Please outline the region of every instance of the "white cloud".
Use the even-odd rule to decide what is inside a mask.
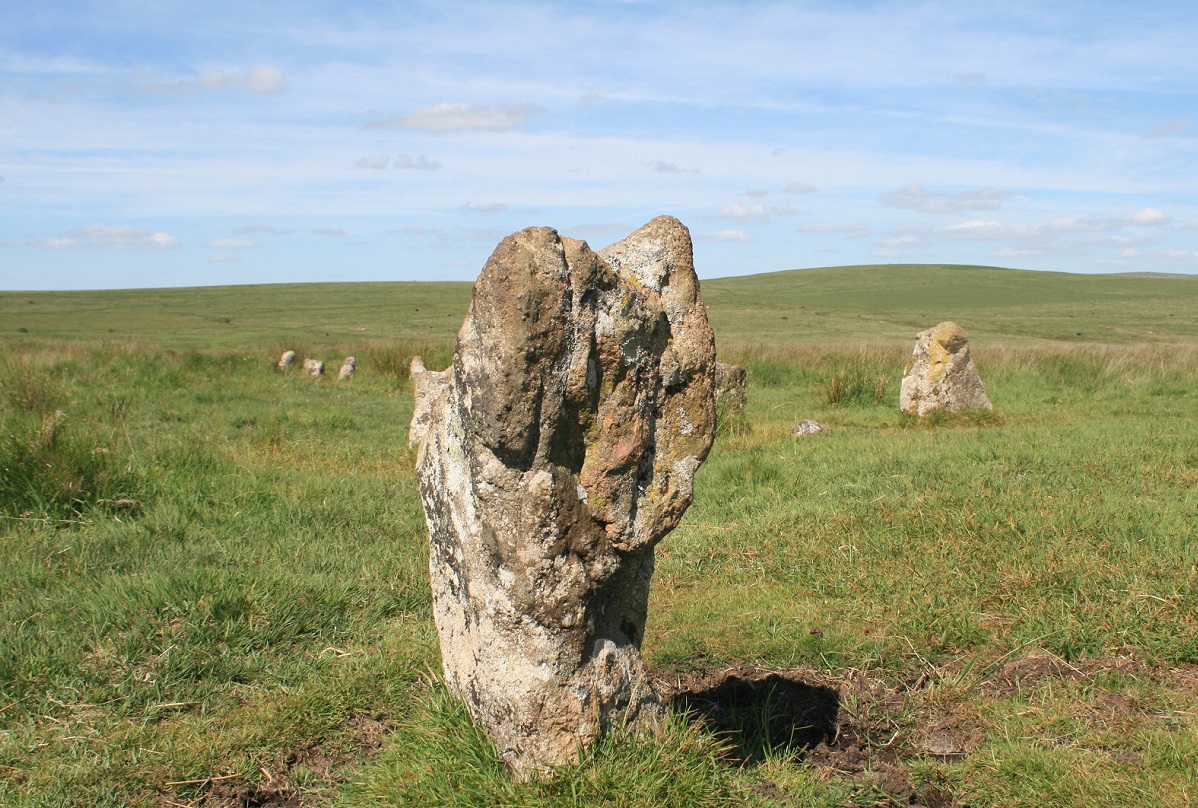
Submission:
[[[240,259],[236,257],[223,254],[219,254],[208,259],[208,263],[223,264],[227,264],[240,263]]]
[[[725,229],[709,233],[698,235],[697,240],[705,242],[744,242],[753,241],[754,237],[745,231],[736,229]]]
[[[788,184],[783,190],[789,194],[806,194],[816,192],[816,188],[806,183],[796,181]]]
[[[1005,188],[979,188],[950,193],[929,191],[919,182],[913,182],[901,188],[884,193],[878,199],[888,207],[910,209],[925,213],[953,213],[970,210],[992,210],[1000,208],[1003,200],[1013,194]]]
[[[414,158],[406,154],[401,154],[396,157],[394,166],[396,169],[409,170],[425,170],[432,171],[440,169],[443,165],[438,161],[434,160],[430,160],[422,154]]]
[[[406,115],[365,124],[365,129],[407,129],[430,132],[448,132],[466,130],[508,130],[518,128],[534,118],[546,113],[544,109],[534,105],[520,105],[494,108],[468,104],[452,103],[442,103],[419,109]]]
[[[208,244],[209,249],[226,250],[249,249],[258,247],[257,243],[242,239],[217,239]]]
[[[182,244],[181,240],[164,232],[151,232],[144,229],[124,226],[112,227],[100,225],[90,225],[71,229],[64,234],[40,241],[10,242],[8,246],[13,246],[40,249],[95,249],[121,251],[153,251],[177,248]]]
[[[355,165],[360,168],[375,170],[385,169],[390,163],[390,159],[387,155],[371,154],[363,157],[356,161]]]

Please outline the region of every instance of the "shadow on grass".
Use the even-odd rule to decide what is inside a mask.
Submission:
[[[675,693],[670,701],[673,706],[710,731],[727,739],[730,746],[730,758],[738,762],[759,763],[771,757],[789,756],[834,740],[840,704],[839,692],[827,686],[807,684],[779,673],[753,674],[732,671],[702,678]]]

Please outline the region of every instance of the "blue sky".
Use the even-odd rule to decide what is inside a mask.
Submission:
[[[969,263],[1090,273],[1198,271],[1198,4],[1187,2],[743,2],[304,2],[55,2],[0,4],[0,289],[115,288],[313,281],[472,280],[500,238],[527,225],[549,225],[601,248],[661,213],[675,214],[691,228],[701,278],[860,263]]]

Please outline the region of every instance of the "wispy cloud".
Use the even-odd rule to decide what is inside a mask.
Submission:
[[[1190,128],[1190,121],[1183,119],[1174,122],[1161,124],[1144,130],[1141,133],[1144,138],[1158,138],[1181,133]]]
[[[341,228],[314,228],[310,230],[311,234],[324,237],[343,237],[349,235],[348,231]]]
[[[8,242],[6,246],[40,249],[92,249],[122,251],[151,251],[171,249],[181,246],[181,240],[165,232],[153,232],[140,228],[120,226],[114,227],[99,225],[90,225],[72,229],[60,235],[46,239],[16,242]]]
[[[788,204],[782,203],[771,205],[756,203],[747,205],[740,203],[733,203],[722,208],[716,213],[704,218],[765,221],[774,216],[790,216],[794,214],[793,210]]]
[[[440,169],[442,166],[441,162],[434,160],[430,160],[422,154],[416,157],[412,157],[406,154],[401,154],[396,157],[394,167],[403,170],[421,170],[434,171]]]
[[[545,114],[545,108],[530,104],[499,107],[487,107],[477,105],[445,102],[416,110],[406,115],[386,119],[365,124],[364,128],[372,130],[403,129],[440,133],[468,130],[507,130],[519,128],[534,118]]]
[[[919,182],[913,182],[901,188],[884,193],[879,198],[883,205],[890,207],[908,209],[924,213],[953,213],[971,210],[993,210],[1001,207],[1003,200],[1014,195],[1008,189],[994,187],[970,189],[951,193],[929,191]]]
[[[232,232],[236,235],[253,235],[257,234],[276,235],[294,235],[295,229],[280,228],[266,224],[252,224],[235,228]]]
[[[818,190],[813,186],[803,182],[796,181],[788,184],[783,190],[789,194],[805,194],[814,193]]]
[[[201,91],[225,92],[239,90],[244,90],[263,95],[275,95],[283,92],[287,86],[286,78],[278,68],[268,64],[240,70],[228,71],[221,69],[210,69],[191,78],[175,80],[165,80],[157,76],[145,74],[135,75],[136,85],[144,91],[162,93],[185,93]]]
[[[492,215],[502,213],[507,210],[507,206],[502,203],[493,203],[489,204],[475,205],[468,201],[459,208],[466,213],[490,214]]]
[[[697,240],[705,242],[746,242],[753,241],[755,237],[743,230],[735,229],[724,229],[708,233],[704,233],[697,236]]]
[[[971,220],[934,228],[904,228],[882,244],[894,248],[924,246],[940,242],[988,242],[999,245],[993,255],[1006,258],[1017,258],[1054,254],[1075,254],[1096,249],[1127,251],[1159,240],[1159,233],[1171,222],[1167,215],[1155,208],[1146,208],[1119,216],[1060,216],[1044,222],[1029,224],[1007,224],[994,220]]]
[[[241,239],[217,239],[208,244],[209,249],[226,250],[252,249],[259,246],[252,241]]]
[[[829,224],[813,224],[800,227],[798,232],[812,234],[838,234],[845,235],[851,238],[864,238],[869,236],[872,232],[870,227],[861,224],[841,223],[833,223]]]
[[[672,162],[658,160],[645,163],[645,165],[655,172],[666,174],[701,174],[698,168],[683,168]]]
[[[715,214],[713,218],[735,219],[752,219],[763,220],[769,218],[769,212],[765,205],[761,204],[745,205],[738,203],[733,203],[722,208]]]
[[[1007,225],[991,220],[972,220],[934,229],[933,232],[942,237],[989,240],[1034,240],[1055,239],[1068,234],[1110,232],[1139,227],[1158,227],[1169,223],[1169,217],[1156,208],[1146,208],[1117,217],[1075,216],[1062,216],[1040,224],[1028,225]]]
[[[209,258],[207,263],[220,264],[231,264],[240,263],[240,258],[224,254],[219,254]]]
[[[360,168],[372,170],[378,170],[385,169],[390,163],[390,157],[385,155],[375,154],[371,154],[363,157],[356,161],[355,165]]]

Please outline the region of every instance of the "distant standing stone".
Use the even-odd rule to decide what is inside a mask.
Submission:
[[[294,364],[296,360],[296,352],[292,350],[288,350],[283,353],[277,365],[278,369],[281,371],[288,371]]]
[[[441,394],[447,390],[450,383],[450,371],[428,371],[421,356],[416,354],[411,361],[409,375],[414,391],[414,408],[409,430],[409,446],[414,447],[422,443],[427,433],[434,402]]]
[[[747,371],[741,366],[717,362],[715,372],[715,396],[717,411],[721,417],[727,417],[733,415],[743,409],[747,401]]]
[[[913,353],[907,365],[900,391],[900,407],[903,412],[922,417],[933,411],[944,408],[953,411],[964,409],[993,409],[970,355],[967,335],[958,323],[946,321],[917,335]]]
[[[356,368],[356,359],[352,356],[347,356],[343,362],[340,368],[338,376],[338,381],[350,379],[354,375]]]
[[[801,436],[822,432],[823,428],[819,423],[813,420],[808,419],[800,422],[792,427],[791,431],[792,435]]]
[[[324,371],[324,365],[323,361],[316,359],[306,359],[304,363],[304,370],[307,375],[313,377],[318,377],[322,375]]]
[[[715,342],[699,292],[688,230],[674,218],[660,217],[601,253],[544,227],[521,230],[500,242],[475,284],[470,311],[459,333],[452,366],[435,400],[416,466],[429,531],[433,603],[447,683],[494,739],[506,763],[522,777],[570,763],[610,726],[652,726],[661,711],[639,651],[644,632],[655,545],[680,521],[691,500],[694,474],[711,447],[714,431]]]

